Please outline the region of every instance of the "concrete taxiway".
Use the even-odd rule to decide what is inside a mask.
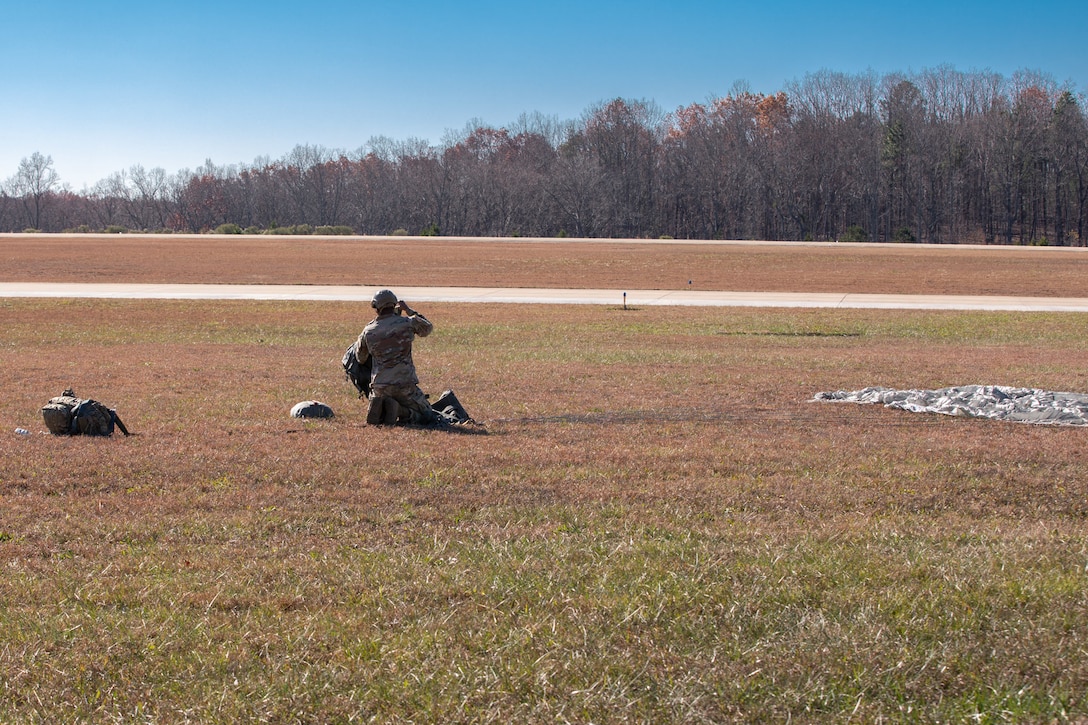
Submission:
[[[402,298],[411,302],[430,302],[607,305],[617,307],[665,306],[835,308],[1012,311],[1088,312],[1088,298],[997,296],[715,291],[690,289],[676,290],[537,289],[531,288],[398,287],[394,291]],[[294,285],[151,284],[0,282],[0,298],[101,298],[105,299],[270,300],[348,301],[368,302],[378,288],[361,286]]]

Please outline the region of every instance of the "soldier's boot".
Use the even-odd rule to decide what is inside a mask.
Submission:
[[[382,425],[384,422],[384,413],[385,409],[388,404],[396,405],[396,401],[390,398],[382,396],[377,396],[369,398],[366,421],[368,425]]]
[[[382,419],[381,421],[383,425],[393,426],[397,423],[400,410],[399,402],[393,398],[385,398],[382,413]]]

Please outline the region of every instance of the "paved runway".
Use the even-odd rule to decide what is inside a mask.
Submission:
[[[747,292],[693,290],[621,290],[436,287],[395,287],[398,296],[410,302],[510,303],[521,304],[578,304],[638,307],[678,305],[701,306],[962,310],[1088,312],[1088,298],[1072,298],[831,293]],[[126,284],[60,283],[10,283],[0,283],[0,298],[97,298],[120,299],[219,299],[349,301],[367,302],[378,288],[358,286],[292,285]]]

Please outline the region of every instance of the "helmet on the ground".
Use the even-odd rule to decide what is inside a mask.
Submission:
[[[381,289],[373,297],[371,303],[372,307],[377,310],[381,310],[393,306],[397,304],[398,300],[395,294],[390,289]]]

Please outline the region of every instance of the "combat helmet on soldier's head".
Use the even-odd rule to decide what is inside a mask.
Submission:
[[[381,289],[372,298],[371,304],[374,309],[380,310],[397,305],[398,300],[395,294],[390,289]]]

